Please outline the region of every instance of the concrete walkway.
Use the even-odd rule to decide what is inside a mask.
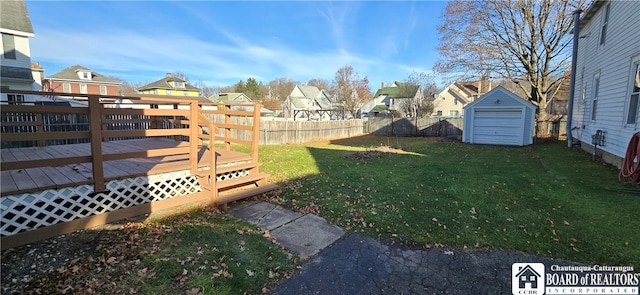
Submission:
[[[548,267],[553,264],[564,263],[548,258],[542,258],[518,252],[511,252],[496,250],[465,250],[441,248],[428,250],[414,249],[401,245],[395,245],[358,234],[349,234],[343,237],[344,231],[340,228],[329,224],[325,219],[311,214],[304,215],[264,202],[254,202],[237,205],[230,210],[230,214],[271,232],[271,236],[280,245],[299,254],[303,258],[311,258],[294,277],[283,282],[271,292],[278,295],[317,294],[511,294],[511,267],[513,263],[543,263]]]
[[[257,226],[261,229],[270,231],[270,236],[280,245],[286,249],[297,253],[302,259],[306,259],[317,254],[323,249],[327,247],[344,235],[344,230],[334,225],[329,224],[324,218],[311,214],[305,215],[271,204],[264,202],[251,202],[247,203],[241,203],[233,207],[228,214]]]

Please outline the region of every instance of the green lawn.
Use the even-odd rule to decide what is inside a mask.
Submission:
[[[591,264],[640,266],[640,217],[640,194],[614,191],[626,187],[618,182],[616,168],[589,160],[591,156],[576,149],[570,150],[561,143],[539,144],[527,147],[475,146],[422,138],[366,137],[300,145],[260,146],[261,169],[272,174],[271,182],[280,183],[283,190],[266,195],[270,200],[306,213],[315,213],[350,231],[425,247],[499,248]],[[76,259],[53,271],[37,277],[24,287],[23,292],[38,294],[44,292],[91,294],[95,292],[105,294],[256,294],[265,291],[282,279],[292,275],[299,263],[296,257],[270,241],[268,235],[211,207],[204,207],[162,219],[126,223],[116,229],[100,232],[95,253],[90,257]]]
[[[282,191],[269,195],[271,200],[304,212],[314,212],[349,231],[431,247],[441,245],[472,248],[496,248],[523,251],[532,254],[586,263],[640,266],[640,217],[640,194],[616,191],[628,187],[619,183],[615,167],[592,161],[589,155],[577,149],[568,149],[565,143],[547,143],[524,147],[479,146],[421,138],[396,138],[365,136],[365,137],[301,145],[260,146],[260,154],[263,170],[272,174],[271,182],[282,183]],[[362,154],[367,150],[380,146],[401,147],[402,152],[379,155],[375,153]]]

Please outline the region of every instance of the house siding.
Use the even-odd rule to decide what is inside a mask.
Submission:
[[[30,49],[29,42],[29,38],[22,36],[14,35],[14,42],[16,53],[16,59],[6,59],[3,52],[1,60],[3,66],[7,66],[25,68],[31,69]],[[4,48],[4,44],[0,44],[0,48]],[[0,43],[3,43],[2,38],[0,38]]]
[[[576,63],[576,89],[574,97],[574,109],[572,126],[577,128],[573,133],[573,137],[581,142],[585,149],[594,150],[591,141],[591,135],[595,134],[597,130],[605,130],[605,145],[597,148],[621,159],[609,161],[619,166],[631,137],[638,129],[638,124],[626,126],[626,114],[630,91],[630,80],[632,61],[634,57],[640,56],[640,30],[637,29],[638,23],[630,20],[636,19],[640,13],[640,2],[634,1],[610,1],[610,13],[605,43],[600,45],[600,34],[606,8],[606,4],[601,7],[590,21],[584,25],[580,33]],[[594,97],[594,74],[600,73],[599,93],[595,120],[591,120],[592,105]]]
[[[95,94],[100,95],[100,86],[102,85],[107,87],[107,95],[117,95],[119,91],[119,86],[115,85],[99,84],[95,84],[95,82],[88,81],[84,82],[60,81],[51,81],[51,88],[54,89],[54,92],[64,92],[63,84],[70,83],[71,93],[80,93],[80,84],[87,84],[87,94]]]

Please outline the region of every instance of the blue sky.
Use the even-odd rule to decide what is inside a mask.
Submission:
[[[71,65],[80,64],[104,75],[119,77],[132,83],[156,81],[169,72],[182,71],[192,83],[201,80],[211,85],[226,86],[251,77],[266,83],[280,76],[303,82],[313,78],[332,80],[337,69],[350,64],[362,77],[367,76],[374,91],[383,82],[403,80],[413,71],[430,73],[437,56],[436,47],[438,40],[436,29],[446,2],[439,1],[391,2],[355,2],[351,1],[329,2],[236,1],[232,2],[207,1],[26,1],[35,33],[31,43],[32,61],[41,63],[45,69],[45,75],[51,75]]]

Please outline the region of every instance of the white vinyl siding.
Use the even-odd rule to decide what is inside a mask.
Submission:
[[[580,70],[576,78],[576,87],[583,87],[584,91],[575,91],[573,113],[571,125],[573,129],[572,134],[575,139],[581,141],[584,147],[591,145],[591,137],[599,130],[606,131],[606,138],[603,146],[597,148],[621,158],[625,153],[630,139],[636,131],[640,130],[638,122],[628,123],[632,101],[631,78],[634,63],[640,56],[640,48],[637,43],[640,38],[640,32],[637,21],[640,14],[640,1],[610,1],[601,7],[588,19],[582,21],[576,61],[576,67]],[[597,106],[597,121],[592,121],[592,104],[594,84],[594,74],[600,70]],[[609,18],[607,22],[605,46],[600,45],[601,32],[605,17],[607,4],[609,8]],[[583,105],[582,94],[586,94],[586,99]],[[633,120],[638,121],[638,112]]]
[[[23,36],[6,34],[2,33],[2,47],[3,45],[2,65],[5,66],[27,68],[31,69],[31,63],[29,43],[29,39]],[[6,58],[4,55],[5,49],[4,38],[12,38],[15,57],[13,58]]]

